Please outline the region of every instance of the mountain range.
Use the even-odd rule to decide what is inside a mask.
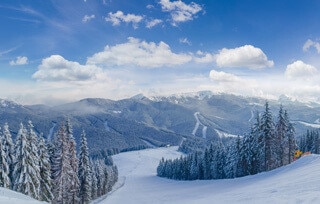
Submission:
[[[250,127],[254,123],[256,112],[263,112],[266,99],[261,98],[247,97],[223,93],[215,94],[209,91],[203,91],[194,93],[166,96],[146,97],[140,94],[130,98],[116,101],[107,99],[95,98],[89,98],[74,102],[51,107],[44,105],[23,105],[7,100],[0,100],[0,126],[7,122],[14,138],[21,122],[26,124],[28,120],[32,121],[37,132],[49,140],[58,129],[60,124],[68,117],[73,125],[74,135],[79,142],[81,130],[86,130],[89,146],[92,152],[107,149],[116,148],[118,151],[168,145],[179,145],[184,138],[191,137],[203,138],[205,140],[213,140],[244,135],[250,131]],[[281,103],[288,112],[291,121],[294,125],[297,138],[305,133],[307,129],[320,128],[320,104],[309,102],[299,102],[283,95],[277,100],[268,100],[275,119]]]

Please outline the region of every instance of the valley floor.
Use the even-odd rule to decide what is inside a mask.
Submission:
[[[306,156],[291,164],[272,171],[235,179],[200,181],[177,181],[156,177],[156,168],[161,158],[177,158],[182,154],[177,151],[177,147],[170,147],[168,148],[148,149],[146,150],[122,153],[113,157],[115,163],[118,167],[119,171],[119,181],[116,185],[116,189],[112,192],[104,199],[97,200],[93,203],[122,204],[128,203],[133,204],[180,203],[186,204],[223,203],[275,203],[320,203],[320,155],[312,155]]]

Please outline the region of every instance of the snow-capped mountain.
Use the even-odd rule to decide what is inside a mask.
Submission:
[[[248,133],[257,111],[263,112],[266,100],[261,98],[252,98],[220,93],[216,94],[207,91],[195,93],[179,94],[164,97],[147,97],[139,95],[127,99],[116,101],[98,98],[89,98],[75,102],[52,107],[41,105],[24,106],[16,103],[4,100],[0,100],[0,125],[8,122],[14,138],[20,122],[26,123],[28,120],[32,120],[36,131],[50,138],[57,130],[62,121],[68,116],[72,121],[75,136],[78,142],[82,129],[86,130],[89,145],[92,150],[97,150],[110,148],[131,149],[170,144],[177,145],[186,137],[197,137],[211,140],[244,134]],[[319,126],[320,114],[320,106],[316,104],[305,103],[290,100],[282,96],[281,100],[268,101],[275,117],[281,104],[287,109],[291,120],[295,125],[297,136],[302,135],[308,129]]]

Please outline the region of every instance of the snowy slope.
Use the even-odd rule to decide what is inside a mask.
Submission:
[[[3,204],[31,204],[44,203],[46,202],[41,202],[34,199],[30,197],[20,193],[13,191],[10,190],[5,188],[0,187],[0,203]]]
[[[114,156],[114,160],[119,169],[119,178],[118,189],[113,192],[105,199],[96,203],[106,203],[110,204],[123,203],[137,203],[141,204],[158,203],[179,203],[183,204],[192,203],[196,204],[209,203],[271,203],[320,203],[320,155],[310,155],[304,157],[290,165],[268,172],[262,173],[257,175],[234,179],[222,180],[198,181],[177,181],[156,177],[156,167],[162,156],[166,158],[175,158],[182,155],[176,151],[178,147],[171,147],[169,148],[150,149],[139,151],[124,153]]]

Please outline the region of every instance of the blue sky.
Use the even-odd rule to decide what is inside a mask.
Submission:
[[[241,0],[206,0],[129,0],[19,0],[6,0],[0,2],[0,98],[10,99],[25,104],[44,103],[50,105],[92,97],[119,99],[142,93],[148,96],[155,95],[164,95],[205,90],[271,98],[277,98],[281,93],[300,100],[319,101],[320,89],[320,62],[319,58],[320,50],[320,2],[315,0],[306,1],[300,0]]]

